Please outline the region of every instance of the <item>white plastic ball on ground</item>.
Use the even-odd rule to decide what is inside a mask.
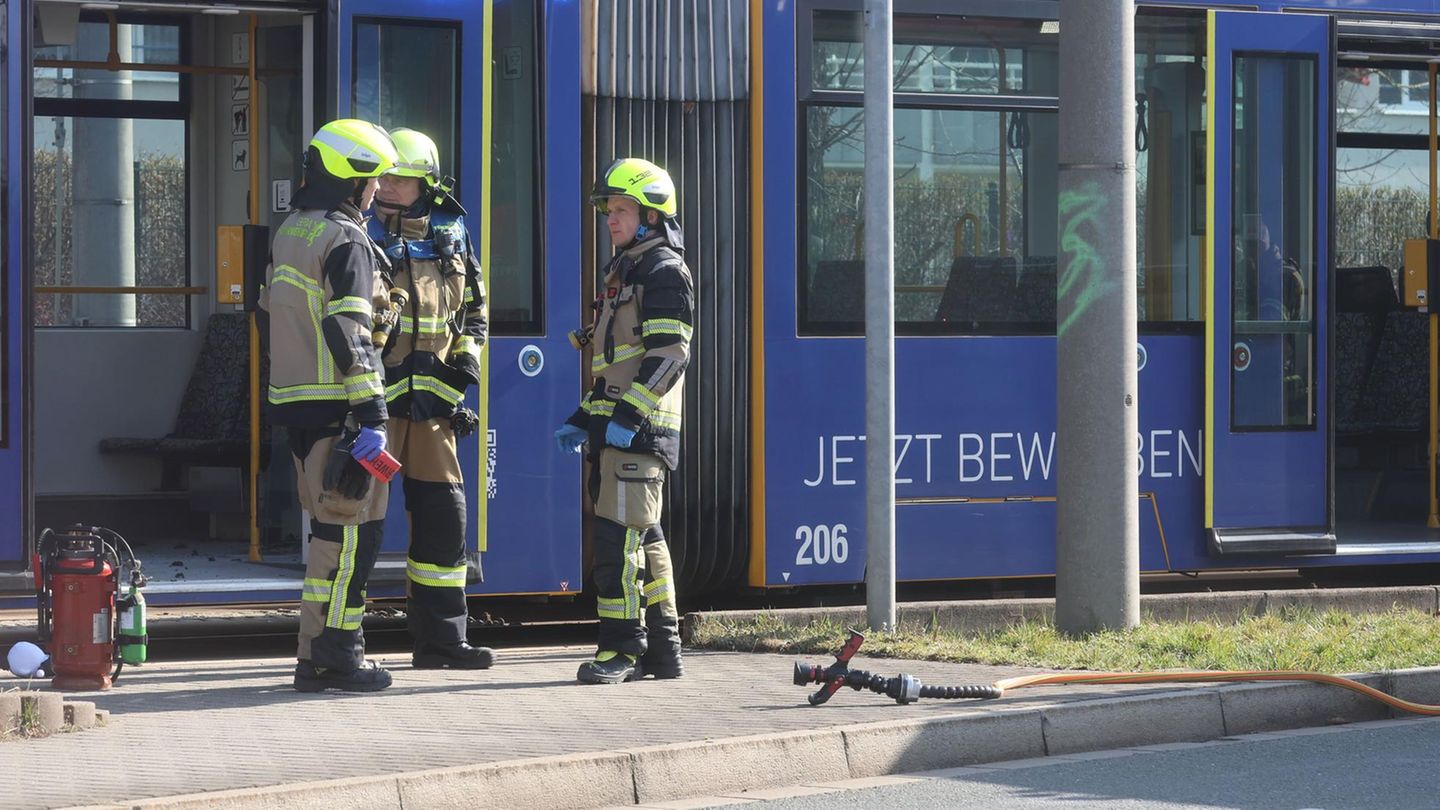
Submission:
[[[49,658],[40,647],[30,642],[22,641],[15,644],[8,653],[8,667],[12,673],[19,677],[44,677],[43,666],[48,662]]]

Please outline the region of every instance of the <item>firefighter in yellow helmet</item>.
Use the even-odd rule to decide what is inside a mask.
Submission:
[[[599,622],[597,655],[579,667],[578,680],[588,683],[619,683],[644,677],[677,678],[683,674],[674,578],[669,551],[661,527],[665,479],[678,467],[685,370],[689,360],[694,308],[693,281],[682,255],[684,239],[676,218],[678,209],[674,184],[665,170],[643,159],[627,158],[612,163],[596,184],[590,198],[605,219],[616,253],[608,265],[594,306],[596,321],[582,331],[595,382],[577,410],[554,435],[563,453],[576,453],[587,443],[591,465],[589,492],[594,504],[594,574]]]
[[[302,506],[311,514],[309,553],[303,585],[295,689],[307,692],[326,690],[375,691],[389,687],[392,676],[365,657],[361,629],[366,584],[379,552],[389,486],[371,476],[358,462],[376,458],[385,450],[387,413],[380,359],[371,342],[372,315],[389,304],[381,273],[386,259],[365,234],[362,214],[371,204],[380,177],[398,158],[387,132],[366,121],[343,119],[325,124],[315,133],[306,152],[304,183],[292,201],[295,209],[276,232],[260,301],[260,320],[270,363],[268,402],[271,421],[288,428]]]
[[[492,650],[467,644],[465,528],[467,513],[462,473],[457,457],[457,440],[473,433],[477,416],[463,405],[464,392],[480,380],[479,356],[487,337],[486,297],[480,265],[463,218],[464,212],[450,192],[451,181],[440,174],[438,149],[431,139],[418,131],[401,128],[391,132],[399,156],[395,166],[382,175],[368,232],[390,261],[393,309],[387,315],[389,334],[382,346],[391,450],[402,464],[403,491],[411,529],[407,557],[408,624],[414,643],[412,665],[418,668],[485,669],[493,664]]]

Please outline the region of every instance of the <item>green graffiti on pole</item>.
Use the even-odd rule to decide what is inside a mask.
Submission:
[[[1095,182],[1088,182],[1078,189],[1065,190],[1059,197],[1059,213],[1063,223],[1060,249],[1072,257],[1064,269],[1057,290],[1059,301],[1073,300],[1073,305],[1058,329],[1058,334],[1064,335],[1095,302],[1115,292],[1118,288],[1114,279],[1108,277],[1099,254],[1083,232],[1090,228],[1098,228],[1100,217],[1106,207],[1106,201]]]

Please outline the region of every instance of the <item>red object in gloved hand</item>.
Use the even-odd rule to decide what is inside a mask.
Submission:
[[[385,451],[386,445],[386,435],[385,430],[362,426],[357,437],[352,446],[350,452],[355,459],[362,462],[371,461]]]

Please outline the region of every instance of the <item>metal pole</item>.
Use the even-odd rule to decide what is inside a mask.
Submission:
[[[1139,624],[1138,536],[1136,266],[1135,206],[1133,0],[1092,0],[1060,4],[1059,222],[1061,259],[1057,335],[1057,550],[1056,623],[1061,631],[1072,635]]]
[[[865,190],[864,194],[866,362],[866,476],[867,618],[871,630],[893,628],[896,622],[894,540],[894,413],[893,154],[892,4],[891,0],[865,0],[864,72]]]

